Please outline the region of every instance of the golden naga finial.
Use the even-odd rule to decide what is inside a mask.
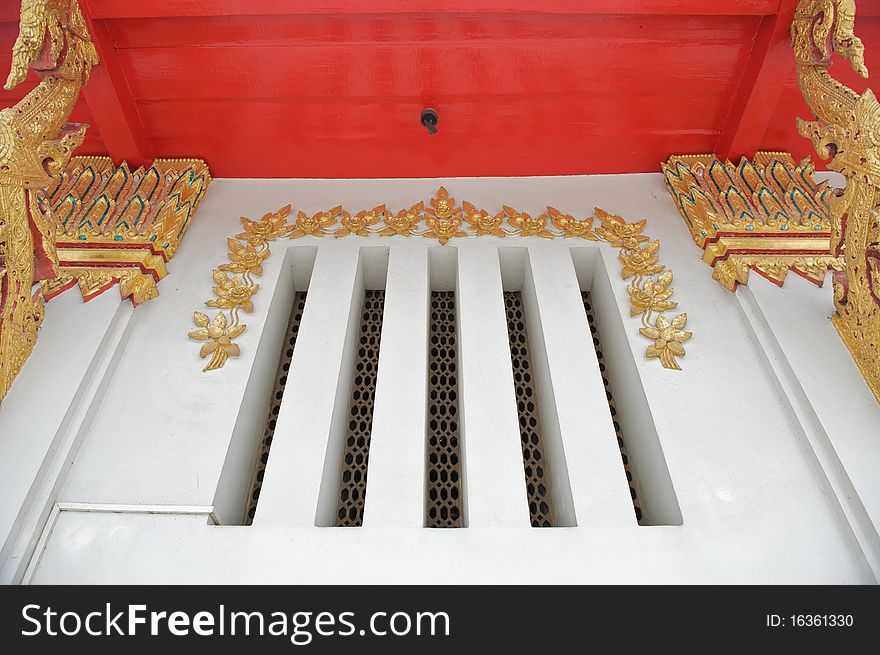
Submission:
[[[0,396],[2,400],[33,348],[43,316],[43,296],[35,283],[57,277],[58,268],[50,210],[43,191],[53,174],[63,170],[74,150],[82,143],[87,126],[67,122],[81,90],[98,58],[76,0],[22,0],[20,33],[13,47],[12,65],[5,88],[12,89],[25,79],[29,69],[33,68],[42,82],[13,107],[0,110]]]
[[[880,402],[880,218],[880,105],[870,88],[860,94],[841,84],[828,73],[833,52],[848,60],[855,71],[864,77],[869,76],[864,61],[864,45],[854,33],[855,0],[800,0],[791,30],[798,78],[804,98],[817,121],[797,120],[800,134],[811,139],[820,157],[829,160],[828,166],[848,178],[846,188],[830,199],[830,211],[832,222],[832,251],[835,256],[843,254],[845,268],[833,276],[836,312],[833,323],[848,347],[873,393]]]

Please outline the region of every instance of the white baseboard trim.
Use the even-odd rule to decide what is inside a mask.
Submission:
[[[56,502],[53,506],[21,581],[22,585],[29,585],[38,567],[44,551],[58,518],[62,512],[131,514],[174,515],[205,516],[211,525],[220,525],[213,506],[198,506],[146,504],[75,503],[66,502]]]

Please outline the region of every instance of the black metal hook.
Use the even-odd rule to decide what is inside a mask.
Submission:
[[[422,110],[420,118],[421,123],[432,135],[438,133],[437,124],[439,120],[438,112],[432,108],[427,108]]]

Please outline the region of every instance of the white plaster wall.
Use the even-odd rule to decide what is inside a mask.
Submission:
[[[0,507],[0,581],[16,581],[22,574],[66,478],[73,460],[88,431],[112,380],[116,364],[129,335],[134,315],[132,305],[121,302],[118,293],[104,293],[85,306],[77,290],[71,290],[48,306],[40,340],[0,407],[0,487],[3,491],[3,501]]]
[[[790,280],[783,291],[760,284],[733,295],[714,282],[667,195],[660,175],[543,178],[361,181],[295,180],[216,180],[160,288],[162,296],[135,311],[124,346],[116,349],[111,375],[60,492],[44,501],[43,514],[59,503],[39,544],[40,524],[30,532],[31,548],[18,550],[29,571],[19,566],[4,579],[37,582],[793,582],[838,583],[877,582],[879,493],[875,472],[880,464],[880,412],[829,326],[830,293]],[[213,373],[202,373],[197,344],[186,339],[193,313],[211,294],[211,269],[225,259],[225,239],[238,231],[238,216],[256,217],[289,203],[309,214],[341,203],[353,210],[385,203],[395,210],[429,198],[443,182],[454,196],[495,211],[503,203],[537,214],[548,204],[582,216],[598,205],[633,220],[648,217],[648,234],[662,241],[663,262],[675,271],[676,296],[694,334],[679,373],[642,357],[648,342],[638,333],[614,251],[605,245],[560,240],[491,238],[453,240],[457,256],[469,528],[443,531],[422,529],[424,481],[424,375],[429,249],[437,244],[423,239],[304,239],[274,244],[238,358]],[[504,324],[499,246],[527,247],[541,324],[578,527],[539,529],[529,528]],[[359,283],[358,253],[364,244],[389,247],[387,293],[364,528],[315,527],[317,504],[345,348],[345,328]],[[579,296],[580,284],[568,250],[573,244],[595,250],[595,263],[610,270],[609,307],[616,303],[621,327],[618,347],[630,351],[682,518],[682,525],[637,526]],[[318,245],[306,309],[254,527],[211,524],[237,522],[233,491],[248,475],[266,411],[246,388],[275,375],[279,316],[286,325],[291,261],[284,249]],[[0,409],[0,427],[9,415],[45,402],[39,385],[22,382]],[[39,457],[39,449],[0,429],[0,459]],[[57,351],[69,336],[51,329],[51,312],[34,357]],[[106,327],[111,317],[68,299],[54,314],[82,312]],[[59,416],[41,411],[27,429],[35,434],[56,433]],[[18,500],[3,507],[4,516],[18,515]]]

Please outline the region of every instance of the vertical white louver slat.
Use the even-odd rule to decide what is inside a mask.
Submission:
[[[240,362],[253,355],[253,361],[235,421],[222,470],[214,498],[214,513],[223,525],[252,524],[277,420],[286,385],[301,314],[296,310],[299,304],[305,302],[318,246],[297,244],[280,253],[274,274],[267,269],[262,282],[276,281],[273,292],[265,305],[255,303],[255,307],[265,307],[263,330],[257,330],[258,315],[242,316],[247,326],[246,334],[258,338],[259,343],[253,348],[242,343]]]
[[[391,246],[386,284],[385,307],[379,365],[380,375],[377,381],[369,466],[369,483],[364,512],[364,526],[421,528],[424,520],[427,356],[428,299],[430,292],[428,270],[427,248],[399,247]]]
[[[545,350],[546,376],[552,383],[552,408],[556,412],[558,432],[555,436],[549,431],[556,426],[548,420],[548,411],[542,411],[542,420],[554,477],[554,508],[558,517],[567,517],[573,526],[576,511],[578,526],[628,526],[634,522],[627,488],[622,477],[619,452],[595,352],[593,348],[581,298],[581,285],[589,289],[597,249],[579,248],[585,259],[578,262],[577,273],[571,258],[553,246],[529,247],[529,270],[526,275],[524,301],[532,301],[538,310],[528,313],[530,337],[535,341],[539,325],[543,338],[540,343]],[[547,393],[547,385],[538,370],[539,393]],[[564,456],[565,469],[556,462]],[[559,480],[563,472],[568,473],[568,480]],[[557,453],[550,447],[558,440]]]
[[[533,527],[573,527],[577,525],[564,447],[562,443],[554,393],[554,382],[549,371],[541,311],[536,300],[528,250],[525,246],[499,248],[499,256],[505,299],[510,355],[515,387],[520,434],[529,510]]]
[[[453,248],[399,249],[387,267],[380,311],[372,336],[382,349],[374,348],[369,389],[356,387],[362,331],[370,328],[362,313],[372,297],[365,289],[364,247],[353,241],[321,244],[309,287],[309,309],[297,332],[298,355],[287,376],[284,400],[277,408],[271,460],[258,463],[260,506],[249,506],[256,524],[340,526],[369,524],[390,526],[477,527],[540,525],[577,526],[576,511],[614,524],[619,513],[620,452],[607,446],[620,444],[618,408],[606,402],[606,385],[590,391],[608,377],[605,351],[588,348],[599,322],[586,323],[580,289],[591,287],[595,255],[587,265],[546,246],[498,249],[493,245],[472,242]],[[524,448],[520,422],[530,418],[518,410],[518,392],[535,394],[534,407],[540,421],[541,476],[528,478],[531,451]],[[510,307],[505,308],[505,291],[514,292],[531,352],[524,363],[512,358]],[[432,385],[432,368],[447,366],[434,355],[436,343],[450,351],[454,375],[447,387]],[[516,365],[529,367],[535,383],[528,390],[515,386]],[[369,412],[369,425],[351,431],[351,411]],[[638,492],[637,467],[624,467],[629,486]],[[422,438],[407,438],[401,420]],[[371,395],[369,408],[360,401],[365,390]],[[371,449],[367,485],[367,448]],[[612,452],[618,456],[613,466],[608,460]],[[528,493],[529,481],[540,492]],[[451,334],[449,344],[438,331]],[[511,275],[519,281],[509,289]],[[542,510],[539,495],[549,504]]]
[[[297,356],[292,366],[276,426],[271,455],[266,469],[259,503],[254,521],[255,525],[332,525],[338,494],[339,458],[331,457],[332,477],[325,474],[330,434],[343,434],[342,420],[347,410],[352,368],[350,359],[354,352],[347,339],[352,323],[356,324],[360,314],[363,286],[358,244],[353,241],[322,244],[319,248],[309,287],[309,305],[300,327],[297,345]],[[337,391],[345,387],[343,412],[337,411]],[[319,496],[326,507],[319,507]],[[321,489],[325,483],[333,488]]]
[[[299,330],[307,297],[307,292],[295,292],[292,308],[280,355],[261,440],[255,462],[245,510],[244,525],[251,525],[254,519],[274,435],[281,404],[289,375]]]
[[[458,301],[460,384],[459,388],[462,419],[468,525],[476,527],[530,526],[509,348],[498,251],[496,247],[475,243],[459,246],[458,265]]]
[[[600,370],[614,430],[617,444],[624,470],[636,518],[640,524],[644,518],[639,497],[638,482],[633,474],[629,456],[614,397],[614,392],[610,380],[610,375],[597,324],[596,315],[590,293],[585,291],[581,295],[590,331]]]
[[[587,340],[593,344],[602,378],[604,390],[602,396],[612,417],[613,434],[611,438],[618,451],[616,470],[619,479],[627,483],[626,493],[630,502],[629,521],[637,518],[640,525],[682,525],[682,517],[674,487],[667,466],[660,438],[639,370],[642,364],[636,357],[629,343],[629,333],[625,330],[628,312],[620,306],[615,296],[612,276],[617,277],[616,263],[608,251],[602,251],[589,271],[590,281],[585,285],[580,269],[581,291],[589,291],[586,303],[582,297],[584,312],[581,319],[591,329]],[[577,255],[577,248],[571,250],[575,267],[583,269]],[[587,312],[592,313],[592,322],[587,319]],[[634,491],[638,502],[633,504]]]

